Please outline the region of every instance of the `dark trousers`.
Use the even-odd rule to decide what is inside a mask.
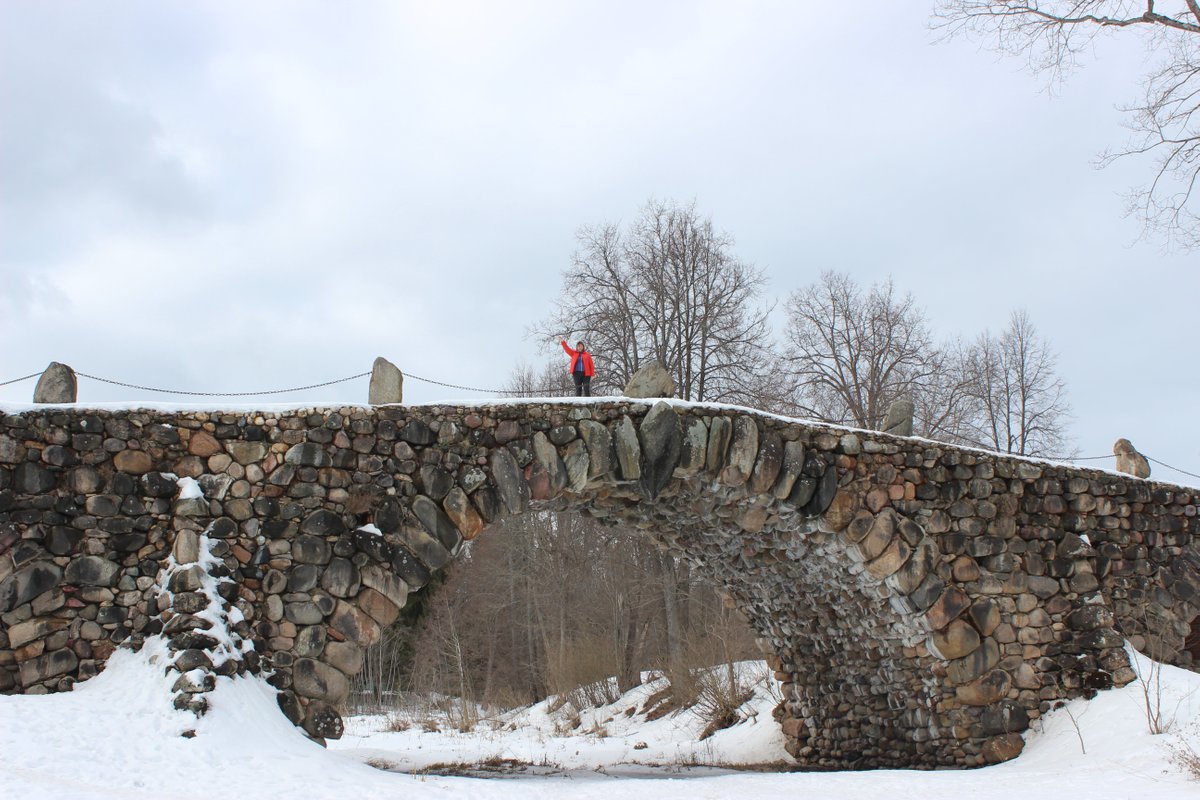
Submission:
[[[586,375],[581,372],[575,372],[573,375],[574,382],[576,389],[576,396],[591,396],[590,391],[590,387],[591,377]]]

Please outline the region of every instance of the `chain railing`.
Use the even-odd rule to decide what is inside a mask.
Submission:
[[[357,380],[371,375],[370,371],[322,382],[295,387],[254,391],[211,392],[160,388],[106,378],[75,370],[74,374],[80,377],[106,384],[142,391],[196,397],[245,397],[278,395],[326,387]],[[497,396],[548,395],[563,391],[562,386],[542,389],[491,389],[452,383],[402,372],[405,379],[453,389]],[[1070,462],[1096,461],[1114,458],[1113,454],[1106,455],[1047,457],[1051,461]],[[1200,475],[1171,465],[1142,453],[1148,461],[1175,472],[1200,480]],[[40,371],[20,377],[0,382],[0,387],[11,385],[39,377],[44,373]]]

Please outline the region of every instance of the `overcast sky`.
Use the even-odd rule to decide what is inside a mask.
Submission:
[[[1146,52],[1133,35],[1104,41],[1085,67],[1053,93],[1017,59],[1001,59],[972,42],[938,43],[928,28],[932,0],[870,0],[841,7],[815,2],[106,2],[5,1],[0,12],[0,381],[39,370],[55,359],[87,373],[166,388],[240,391],[303,385],[367,370],[378,354],[416,375],[483,387],[502,386],[516,362],[544,358],[526,329],[552,309],[579,225],[630,219],[649,197],[691,200],[736,240],[736,254],[768,272],[771,296],[781,299],[828,268],[848,271],[865,284],[892,276],[898,288],[915,294],[941,337],[1000,330],[1013,308],[1024,307],[1057,352],[1075,411],[1072,433],[1083,455],[1106,454],[1120,435],[1158,459],[1198,473],[1197,255],[1167,251],[1123,214],[1123,193],[1150,175],[1146,161],[1094,169],[1096,155],[1125,141],[1117,104],[1134,99]],[[366,401],[366,380],[279,399]],[[177,398],[134,393],[81,379],[80,401]],[[420,402],[469,396],[408,380],[405,399]],[[0,389],[0,400],[28,401],[33,381]],[[1155,477],[1199,482],[1155,467]]]

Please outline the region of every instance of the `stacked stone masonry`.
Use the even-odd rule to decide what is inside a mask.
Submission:
[[[795,759],[812,768],[979,766],[1020,753],[1021,731],[1058,702],[1133,680],[1123,639],[1165,661],[1192,667],[1184,642],[1200,609],[1199,490],[875,433],[850,431],[729,408],[597,400],[466,406],[392,406],[240,413],[44,409],[5,416],[0,427],[0,692],[60,692],[97,673],[113,650],[161,633],[171,647],[177,706],[201,713],[217,675],[261,673],[278,689],[281,709],[316,740],[342,735],[338,709],[371,646],[416,591],[493,521],[535,510],[573,510],[650,538],[706,575],[753,624],[784,691],[776,714]]]

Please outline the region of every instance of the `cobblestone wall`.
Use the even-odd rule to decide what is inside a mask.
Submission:
[[[1200,609],[1199,491],[1070,467],[1048,465],[909,439],[810,425],[743,411],[684,405],[562,402],[460,407],[360,407],[263,413],[43,410],[7,416],[0,427],[0,692],[62,691],[96,673],[115,646],[162,633],[174,649],[176,704],[202,713],[215,675],[262,671],[279,691],[281,709],[316,739],[341,735],[338,708],[369,647],[416,589],[498,518],[541,509],[577,510],[657,541],[710,577],[750,619],[784,688],[777,715],[797,761],[811,767],[972,766],[1011,758],[1021,751],[1020,732],[1054,703],[1132,680],[1122,636],[1172,663],[1191,665],[1182,643]]]

